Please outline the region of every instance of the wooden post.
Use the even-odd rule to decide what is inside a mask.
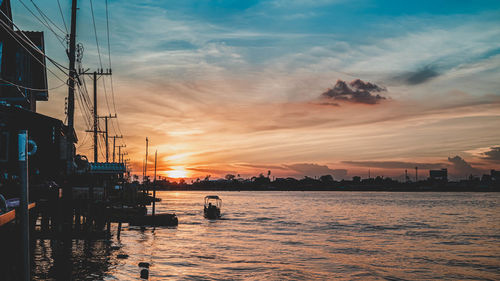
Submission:
[[[120,239],[122,224],[121,220],[118,224],[117,237],[117,239]]]
[[[20,172],[19,174],[21,185],[21,191],[19,211],[20,215],[21,239],[22,272],[19,280],[30,281],[30,256],[29,233],[29,213],[28,206],[29,202],[28,189],[28,152],[27,148],[28,144],[28,134],[27,130],[20,130],[18,136],[18,156]]]

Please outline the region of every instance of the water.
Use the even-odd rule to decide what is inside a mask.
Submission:
[[[110,241],[74,241],[70,246],[44,240],[39,242],[35,250],[36,280],[111,280],[139,280],[139,262],[150,262],[150,280],[330,280],[334,279],[357,280],[416,280],[445,279],[500,280],[500,193],[409,193],[361,192],[197,192],[159,192],[163,201],[157,205],[158,212],[175,212],[179,218],[179,226],[175,228],[142,229],[125,226],[119,241],[115,237]],[[210,221],[203,218],[202,211],[203,197],[210,194],[217,194],[223,199],[223,220]],[[118,259],[117,254],[129,254],[128,259]]]

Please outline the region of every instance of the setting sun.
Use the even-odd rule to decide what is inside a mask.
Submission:
[[[175,169],[167,171],[166,173],[168,178],[185,178],[188,176],[188,172],[181,167],[174,167]]]

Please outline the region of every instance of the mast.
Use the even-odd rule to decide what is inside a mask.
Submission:
[[[93,109],[93,130],[94,150],[94,163],[98,163],[98,119],[97,92],[97,73],[95,70],[93,73],[93,88],[94,86],[93,95],[93,102],[94,100]]]
[[[146,136],[146,149],[145,158],[144,173],[144,177],[143,182],[147,177],[147,172],[148,156],[148,139]]]
[[[153,189],[153,195],[152,210],[152,214],[153,216],[155,215],[155,211],[156,193],[156,180],[157,162],[157,149],[155,152],[155,157],[154,172]]]

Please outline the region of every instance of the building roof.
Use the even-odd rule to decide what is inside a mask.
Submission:
[[[90,169],[90,173],[97,174],[119,174],[124,173],[126,172],[125,165],[122,163],[108,162],[98,162],[96,163],[89,163]]]
[[[30,124],[37,123],[46,123],[59,127],[63,129],[63,133],[66,133],[67,127],[61,120],[45,115],[28,110],[19,106],[12,105],[4,103],[0,103],[0,113],[7,115],[13,120],[17,121],[21,124],[27,122],[32,123]],[[77,136],[75,131],[73,129],[73,139],[75,143],[78,141]]]

